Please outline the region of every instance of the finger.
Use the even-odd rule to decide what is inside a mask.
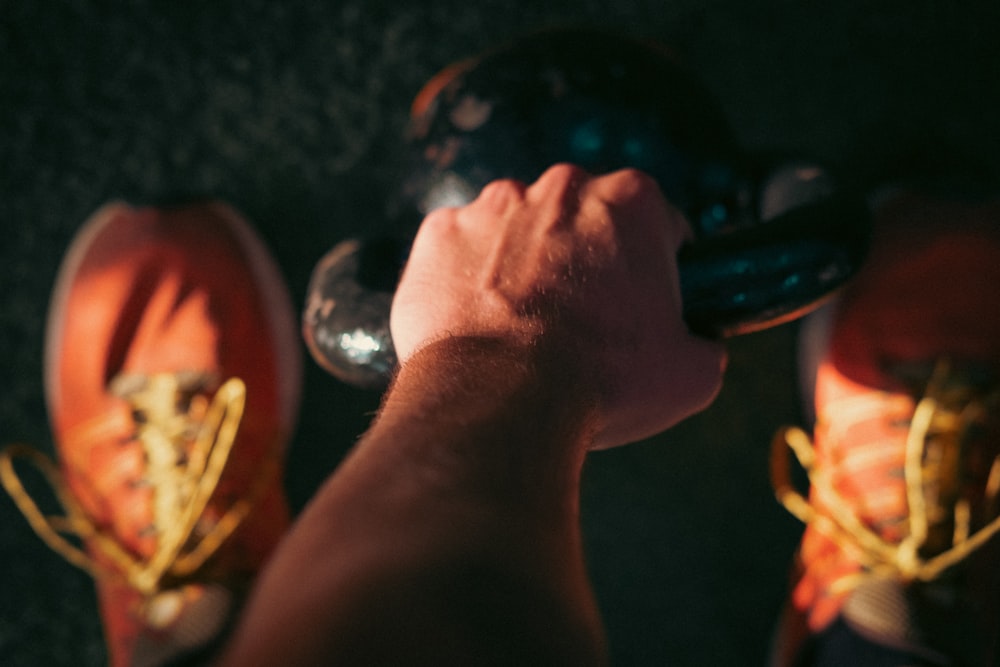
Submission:
[[[624,168],[594,178],[589,185],[589,189],[609,202],[620,203],[652,194],[658,194],[662,197],[658,184],[653,178],[643,171],[633,168]]]
[[[689,336],[690,341],[686,356],[688,363],[689,380],[684,390],[690,401],[688,406],[691,414],[704,410],[715,400],[721,389],[724,375],[728,362],[728,353],[725,345],[717,341],[693,336]]]
[[[536,208],[539,226],[550,229],[571,230],[579,223],[578,214],[581,206],[582,194],[587,184],[593,178],[588,172],[574,165],[563,163],[548,168],[528,189],[526,193],[527,201]]]
[[[450,207],[442,207],[434,210],[425,216],[416,232],[404,270],[404,277],[406,273],[406,269],[415,264],[425,255],[435,253],[441,244],[455,235],[459,209]]]
[[[593,177],[589,172],[575,165],[567,163],[559,163],[550,167],[533,183],[529,187],[527,193],[528,200],[538,201],[551,199],[553,195],[565,196],[567,193],[576,198],[579,192]]]
[[[652,385],[646,388],[653,396],[658,396],[660,409],[654,415],[653,433],[664,430],[693,415],[702,411],[712,404],[721,390],[728,359],[727,351],[724,345],[716,341],[685,335],[682,344],[669,345],[670,356],[662,371],[650,377]]]
[[[512,208],[520,205],[524,200],[527,187],[524,183],[513,179],[499,179],[488,184],[482,189],[479,196],[469,205],[485,213],[505,217],[509,214]]]
[[[621,213],[618,218],[640,237],[644,237],[647,242],[659,232],[664,232],[664,239],[670,252],[675,253],[687,242],[693,239],[693,230],[686,218],[664,195],[656,180],[644,172],[630,167],[601,176],[588,183],[587,190]]]

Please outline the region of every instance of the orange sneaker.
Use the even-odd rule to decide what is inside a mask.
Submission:
[[[260,240],[234,210],[218,202],[171,209],[136,209],[116,202],[100,209],[80,231],[64,259],[51,301],[46,341],[45,388],[59,463],[21,445],[6,449],[0,459],[2,481],[37,533],[56,551],[94,576],[112,665],[155,665],[209,649],[225,628],[249,584],[287,528],[289,516],[281,474],[285,448],[297,414],[301,372],[293,308],[280,273]],[[65,513],[47,518],[23,489],[12,462],[19,459],[34,463],[49,479]]]
[[[830,310],[805,328],[804,348],[820,353],[814,377],[816,422],[812,440],[800,429],[782,430],[772,448],[772,477],[779,499],[806,524],[793,574],[792,591],[774,646],[773,665],[993,665],[1000,657],[1000,568],[995,567],[1000,549],[1000,370],[1000,307],[996,298],[1000,277],[1000,204],[958,203],[906,193],[889,200],[877,210],[876,231],[867,265]],[[794,451],[812,483],[807,500],[792,487],[787,464],[788,446]]]

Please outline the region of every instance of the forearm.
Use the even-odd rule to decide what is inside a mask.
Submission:
[[[567,356],[496,340],[456,338],[429,346],[406,363],[370,431],[311,503],[267,573],[235,639],[232,664],[261,655],[260,636],[287,633],[289,642],[276,653],[285,664],[346,660],[418,663],[472,661],[477,664],[529,662],[584,664],[603,661],[602,636],[582,560],[578,522],[579,472],[589,440],[594,408]],[[281,618],[285,629],[260,625],[264,618]],[[310,582],[288,585],[309,568]]]
[[[409,471],[404,476],[422,488],[435,487],[465,501],[471,500],[512,510],[530,506],[533,514],[543,506],[561,523],[575,513],[580,468],[592,437],[596,408],[581,369],[565,350],[552,352],[529,344],[515,344],[491,338],[452,337],[428,346],[408,362],[389,394],[374,425],[356,451],[357,458],[375,462],[387,456],[406,462],[420,475],[415,481]]]

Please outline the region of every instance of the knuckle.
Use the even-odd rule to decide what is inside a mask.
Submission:
[[[559,163],[549,167],[538,179],[539,183],[544,182],[549,186],[561,191],[578,188],[592,177],[589,172],[578,166],[567,163]]]
[[[524,186],[519,182],[513,179],[505,179],[507,178],[493,181],[487,184],[482,190],[478,198],[490,202],[504,202],[515,201],[521,198]]]
[[[424,218],[421,224],[421,228],[432,229],[437,229],[449,224],[455,218],[455,211],[451,208],[438,208],[428,213]]]
[[[624,195],[636,197],[643,196],[662,196],[658,182],[646,172],[631,167],[618,170],[606,176]]]
[[[457,224],[457,210],[454,208],[438,208],[427,214],[422,221],[417,233],[417,240],[424,240],[430,238],[446,237],[452,233]]]

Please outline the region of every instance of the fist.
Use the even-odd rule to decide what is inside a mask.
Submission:
[[[508,179],[490,184],[466,207],[438,209],[427,216],[417,234],[391,309],[391,333],[402,365],[418,348],[447,336],[498,337],[561,357],[560,362],[575,365],[600,414],[593,448],[613,447],[653,435],[707,406],[719,391],[726,357],[722,344],[691,336],[682,318],[676,253],[691,232],[685,218],[665,200],[653,179],[636,170],[623,170],[596,178],[570,165],[556,165],[529,186]]]

